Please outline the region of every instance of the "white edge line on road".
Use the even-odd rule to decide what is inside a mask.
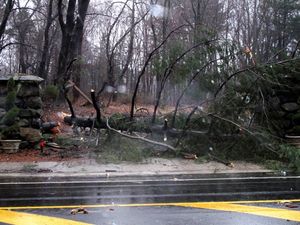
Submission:
[[[300,176],[282,176],[274,177],[271,176],[267,177],[238,177],[216,178],[209,178],[187,179],[182,179],[178,178],[168,179],[148,179],[142,180],[144,179],[136,180],[108,180],[110,179],[104,180],[83,180],[61,181],[41,181],[31,182],[33,181],[27,182],[0,182],[0,185],[25,185],[44,184],[78,184],[83,183],[87,184],[104,183],[133,183],[150,182],[154,182],[152,181],[158,182],[169,181],[167,182],[173,181],[177,182],[194,181],[218,181],[239,180],[261,180],[276,179],[280,180],[289,179],[299,179],[300,177]]]

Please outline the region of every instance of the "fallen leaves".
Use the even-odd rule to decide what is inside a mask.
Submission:
[[[291,201],[283,200],[281,201],[280,201],[277,203],[285,207],[293,209],[294,208],[299,208],[299,206]]]
[[[183,158],[191,160],[199,159],[198,158],[196,154],[189,153],[186,153],[182,152]]]
[[[74,215],[79,213],[84,214],[88,214],[88,212],[85,208],[81,207],[79,208],[73,209],[71,210],[71,214]]]

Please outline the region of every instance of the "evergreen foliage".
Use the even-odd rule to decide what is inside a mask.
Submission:
[[[18,121],[19,123],[19,114],[20,110],[15,104],[17,93],[17,87],[13,78],[10,78],[7,83],[7,87],[8,91],[6,99],[6,109],[7,111],[4,117],[1,119],[0,124],[5,126],[4,127],[1,132],[1,138],[4,139],[14,139],[19,137],[19,131],[20,127]]]

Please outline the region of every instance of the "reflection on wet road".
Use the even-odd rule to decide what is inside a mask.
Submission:
[[[244,175],[208,175],[145,177],[121,177],[103,178],[99,177],[77,178],[17,178],[0,178],[0,223],[18,224],[4,220],[3,218],[12,218],[5,214],[8,208],[17,218],[19,212],[29,216],[43,215],[45,220],[53,217],[63,219],[61,224],[71,220],[70,224],[77,224],[73,221],[91,224],[113,224],[117,225],[152,224],[186,224],[190,225],[199,224],[299,224],[300,220],[299,202],[300,190],[300,180],[298,176],[275,176],[271,174],[262,174],[258,176]],[[87,208],[89,215],[82,214],[70,215],[70,209],[81,206]]]

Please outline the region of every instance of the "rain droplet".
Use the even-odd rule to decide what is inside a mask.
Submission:
[[[286,176],[286,171],[281,171],[281,174],[284,176]]]
[[[150,14],[155,17],[163,17],[164,15],[165,8],[162,6],[157,4],[153,4],[151,5],[150,6]]]

